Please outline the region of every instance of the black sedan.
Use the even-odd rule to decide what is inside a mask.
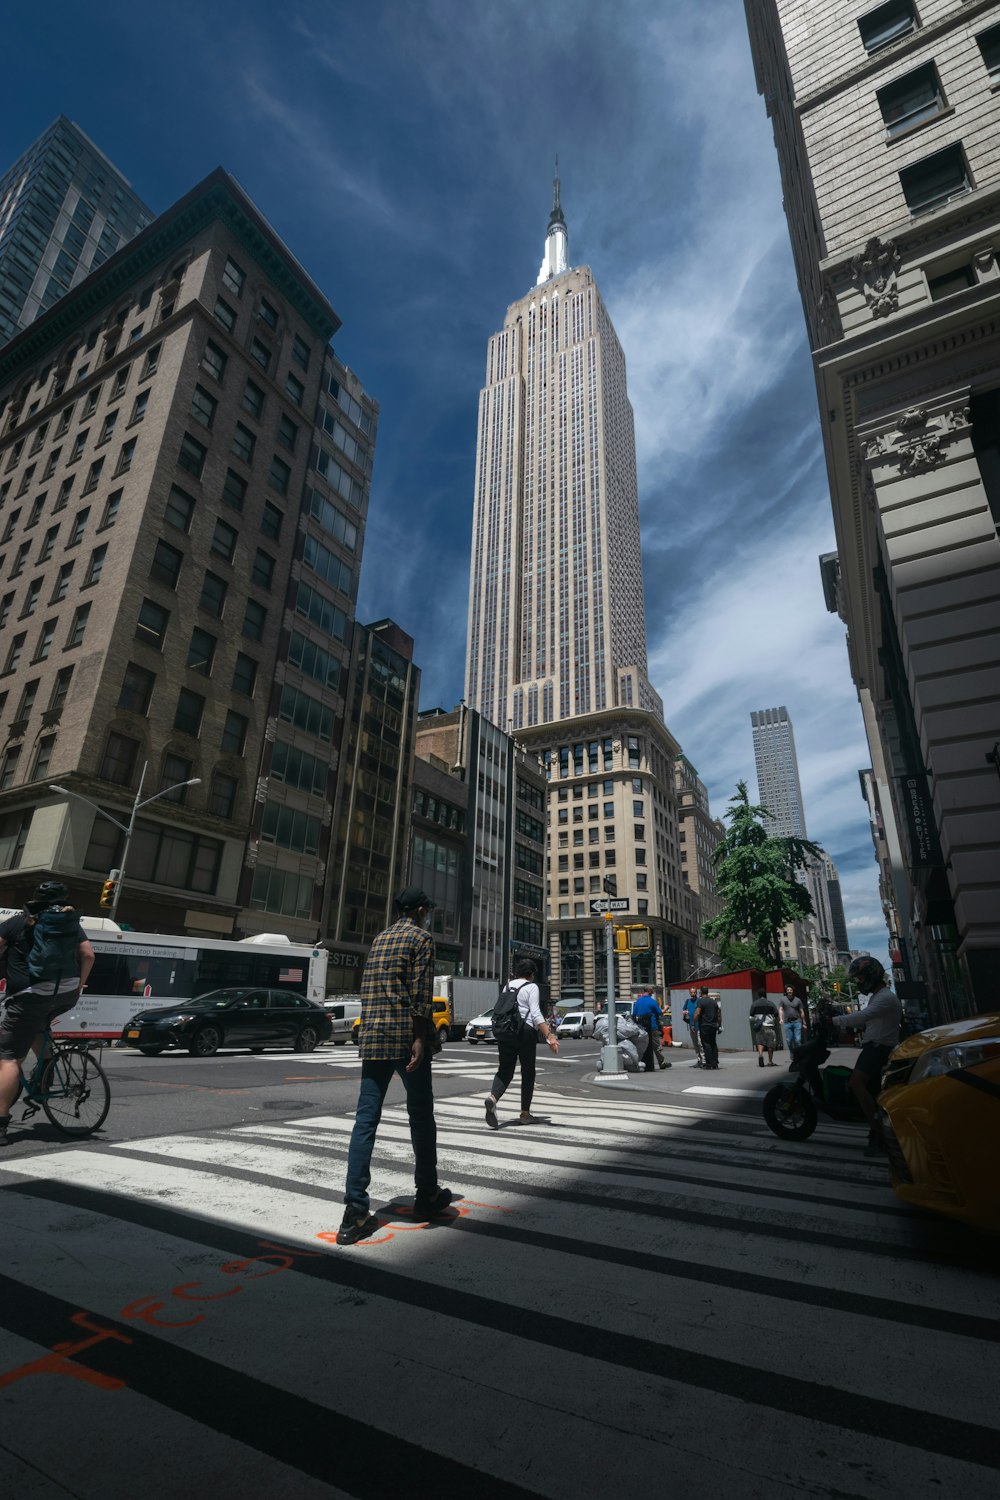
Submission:
[[[268,1046],[291,1046],[295,1052],[309,1052],[331,1036],[332,1022],[322,1007],[299,994],[274,989],[222,988],[170,1007],[145,1010],[133,1016],[119,1038],[122,1046],[136,1048],[146,1056],[155,1056],[170,1048],[186,1048],[192,1057],[211,1057],[221,1046],[247,1048],[256,1053]]]

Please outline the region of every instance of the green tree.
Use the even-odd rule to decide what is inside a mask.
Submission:
[[[762,968],[781,965],[780,930],[789,923],[803,920],[814,913],[808,889],[796,878],[796,871],[805,867],[809,859],[821,855],[821,847],[806,839],[769,835],[764,822],[773,816],[764,808],[750,803],[746,783],[740,780],[726,815],[730,826],[712,856],[717,869],[717,888],[724,905],[720,914],[702,926],[706,941],[718,943],[737,943],[753,947],[763,961]]]
[[[754,941],[723,939],[719,942],[718,949],[720,958],[727,971],[746,969],[756,969],[765,970],[770,966],[768,961],[760,951]]]

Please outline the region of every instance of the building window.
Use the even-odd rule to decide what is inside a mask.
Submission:
[[[877,96],[882,116],[887,128],[887,137],[893,138],[934,117],[943,111],[945,104],[934,63],[928,63],[879,90]]]
[[[157,540],[148,576],[172,589],[176,589],[184,554],[161,539]]]
[[[129,786],[132,781],[140,746],[138,740],[111,731],[108,737],[99,773],[101,779],[121,785]]]
[[[275,559],[261,549],[257,549],[252,570],[252,581],[255,585],[265,588],[270,589],[273,577],[275,564]]]
[[[67,462],[71,464],[79,460],[85,448],[87,440],[89,436],[89,431],[84,431],[77,434],[69,457]]]
[[[72,573],[75,565],[71,562],[61,566],[53,591],[51,603],[59,602],[65,598],[67,594]]]
[[[224,351],[209,339],[206,343],[201,362],[202,367],[215,381],[222,383],[228,358]]]
[[[222,283],[235,297],[241,297],[246,278],[244,270],[231,258],[227,258],[222,277]]]
[[[195,506],[195,502],[193,498],[174,485],[170,491],[163,518],[168,522],[184,532],[189,530]]]
[[[200,730],[205,701],[202,696],[186,688],[182,688],[179,693],[174,720],[174,729],[196,737]]]
[[[235,778],[216,771],[212,778],[209,801],[209,812],[223,818],[232,818],[234,812],[237,789],[237,782]]]
[[[74,614],[66,645],[66,649],[79,646],[83,641],[91,605],[87,603],[78,607]]]
[[[199,384],[195,389],[191,405],[191,414],[193,419],[208,429],[212,427],[218,402]]]
[[[256,440],[254,434],[241,423],[237,422],[232,445],[233,454],[248,464],[252,464],[254,448]]]
[[[296,377],[289,372],[286,376],[285,385],[286,394],[298,405],[302,404],[305,389],[303,383]]]
[[[73,666],[62,669],[57,673],[47,711],[50,716],[60,717],[65,702],[73,673]]]
[[[268,481],[271,487],[282,495],[287,494],[291,472],[290,466],[276,455],[273,455],[270,467]]]
[[[263,341],[256,337],[251,340],[250,349],[250,356],[264,371],[268,370],[272,355],[271,351]]]
[[[264,391],[251,380],[247,379],[242,399],[242,406],[258,421],[262,419],[264,409],[265,397]]]
[[[188,788],[184,783],[191,779],[192,762],[178,755],[167,753],[164,758],[158,791],[162,794],[163,801],[181,804],[186,800]]]
[[[23,618],[32,615],[37,605],[43,579],[37,577],[29,586],[19,617]]]
[[[97,487],[103,467],[104,459],[102,458],[92,462],[86,479],[81,492],[83,496],[93,491]]]
[[[207,452],[207,448],[188,434],[184,434],[178,458],[178,465],[196,478],[201,477]]]
[[[284,513],[269,501],[265,501],[260,526],[261,534],[275,541],[279,540],[284,517]]]
[[[272,330],[276,330],[278,325],[278,311],[268,300],[262,297],[260,303],[258,311],[260,319]]]
[[[972,186],[961,145],[954,144],[901,170],[899,175],[905,198],[912,214],[928,212],[971,190]]]
[[[155,680],[155,674],[130,661],[126,667],[117,707],[143,715],[147,713]]]
[[[127,385],[130,371],[130,366],[126,365],[117,372],[109,399],[114,400],[118,399],[123,395]]]
[[[124,443],[121,448],[117,465],[114,472],[116,478],[128,472],[131,468],[134,457],[137,439],[133,438]]]
[[[242,628],[242,634],[249,639],[260,642],[263,638],[267,612],[266,608],[254,600],[248,600],[246,606]]]
[[[21,752],[21,746],[14,746],[7,750],[0,765],[0,790],[6,790],[13,784],[17,766]]]
[[[308,369],[310,354],[309,344],[297,334],[293,340],[291,355],[294,362],[304,370]]]
[[[220,296],[216,302],[214,309],[214,316],[221,326],[231,333],[235,327],[236,319],[236,313],[234,308]]]
[[[284,415],[280,418],[277,431],[277,441],[290,450],[294,450],[298,429],[297,425],[288,417]]]
[[[15,579],[20,576],[26,564],[30,550],[31,542],[24,542],[19,547],[9,575],[9,579]]]
[[[987,71],[992,78],[1000,80],[1000,25],[995,25],[982,32],[976,37]]]
[[[252,697],[254,693],[258,663],[243,653],[238,653],[233,677],[232,690],[245,696]]]
[[[147,407],[150,392],[146,390],[139,393],[135,399],[130,419],[129,426],[143,422]]]
[[[917,19],[911,0],[889,0],[860,17],[857,22],[863,44],[869,55],[917,28]]]
[[[169,618],[169,611],[150,599],[144,599],[139,611],[135,637],[158,650],[162,649]]]
[[[148,350],[146,355],[143,370],[140,379],[145,379],[154,374],[157,368],[162,345],[158,344]]]
[[[221,750],[235,754],[242,755],[244,751],[248,721],[246,717],[231,710],[227,713],[221,741]]]
[[[62,483],[53,509],[53,513],[57,513],[66,507],[69,498],[72,491],[74,480],[74,476],[69,476]]]
[[[200,607],[218,617],[222,616],[224,608],[227,590],[227,585],[225,581],[210,571],[206,571],[200,599]]]
[[[106,543],[92,551],[84,581],[83,587],[91,587],[100,581],[108,548]]]
[[[238,511],[242,512],[248,485],[235,471],[228,469],[222,492],[222,497],[225,503]]]
[[[228,562],[232,563],[238,537],[238,533],[236,529],[221,519],[217,519],[210,550]]]
[[[119,511],[123,490],[117,490],[107,497],[100,525],[98,529],[102,530],[115,524]]]
[[[79,511],[76,516],[67,542],[67,548],[77,545],[82,539],[85,532],[90,512],[89,506]]]
[[[189,669],[207,677],[211,674],[217,642],[217,638],[200,627],[195,627],[192,633],[186,664]]]
[[[98,444],[102,444],[110,439],[113,434],[117,421],[118,413],[116,409],[105,416],[101,431],[97,441]]]

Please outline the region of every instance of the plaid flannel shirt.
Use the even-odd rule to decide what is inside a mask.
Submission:
[[[361,1022],[359,1030],[359,1051],[362,1059],[399,1061],[409,1058],[414,1035],[414,1017],[430,1019],[433,1013],[433,973],[435,950],[432,936],[405,916],[376,937],[365,965],[361,986]]]

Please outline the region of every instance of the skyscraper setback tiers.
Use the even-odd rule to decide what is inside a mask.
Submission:
[[[695,934],[690,896],[682,879],[673,762],[680,748],[664,725],[661,699],[649,683],[633,415],[627,392],[625,356],[589,267],[572,267],[557,177],[541,270],[535,288],[509,307],[502,330],[490,338],[479,412],[466,682],[467,703],[543,757],[549,773],[547,897],[553,990],[564,1002],[604,996],[603,933],[590,908],[610,875],[630,897],[632,913],[653,929],[653,951],[620,961],[619,985],[665,983],[695,960]]]

